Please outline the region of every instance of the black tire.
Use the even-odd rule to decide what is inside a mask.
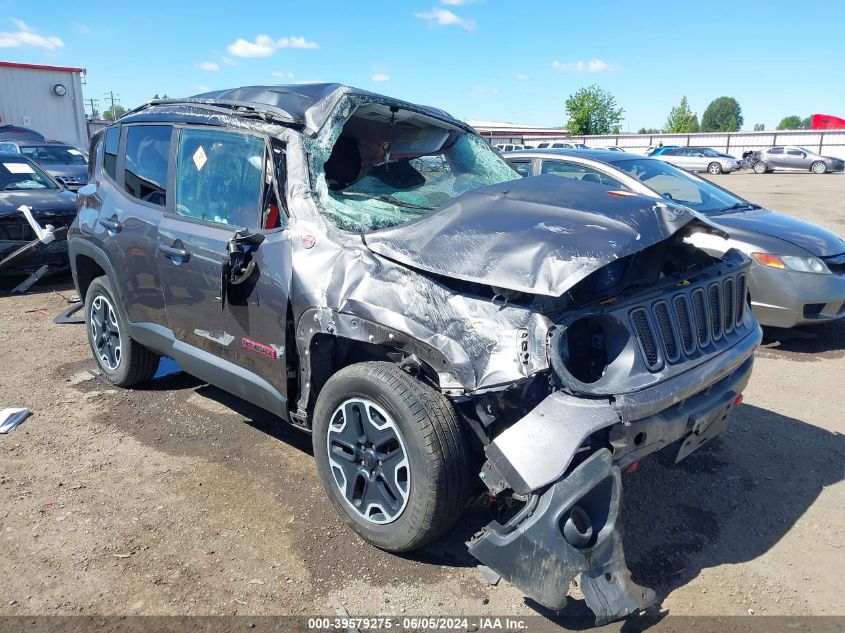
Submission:
[[[346,367],[331,377],[321,390],[314,410],[312,439],[318,472],[332,503],[353,530],[376,547],[393,552],[411,551],[429,543],[450,528],[460,516],[469,498],[469,467],[468,452],[456,413],[451,404],[443,395],[388,362],[366,362]],[[346,424],[338,425],[338,421],[347,419],[340,407],[359,400],[379,407],[387,417],[392,429],[398,429],[399,445],[407,457],[407,487],[405,500],[392,519],[385,514],[378,517],[390,520],[379,524],[362,514],[346,496],[359,480],[368,492],[371,481],[375,487],[383,471],[381,460],[375,477],[365,461],[355,461],[367,448],[358,442],[344,467],[357,470],[355,483],[345,486],[346,494],[340,489],[348,480],[337,462],[332,467],[328,448],[330,425],[333,438],[339,436]]]
[[[815,174],[822,174],[826,173],[827,169],[826,164],[822,161],[815,161],[811,166],[811,171]]]
[[[722,168],[720,164],[716,162],[711,162],[708,166],[707,170],[709,174],[714,175],[718,175],[722,174]]]
[[[128,387],[151,380],[156,371],[159,361],[159,356],[130,338],[125,318],[115,299],[108,276],[100,276],[92,281],[87,291],[85,299],[85,322],[89,344],[96,361],[106,379],[117,386]],[[105,321],[109,322],[109,334],[104,335],[99,332],[97,323],[102,321],[105,313]],[[111,339],[112,343],[101,343],[107,339]],[[113,343],[115,336],[118,341]]]
[[[768,171],[768,167],[766,163],[762,161],[757,161],[753,166],[753,171],[758,174],[763,174]]]

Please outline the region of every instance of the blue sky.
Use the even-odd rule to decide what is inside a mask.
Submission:
[[[131,2],[0,0],[0,60],[85,67],[88,72],[84,95],[103,101],[106,90],[118,93],[124,106],[136,106],[158,93],[176,97],[235,85],[336,81],[443,108],[461,118],[561,126],[565,122],[564,101],[575,89],[595,83],[612,92],[625,111],[623,130],[662,126],[670,108],[685,94],[699,116],[713,98],[730,94],[740,101],[748,130],[759,122],[772,129],[784,115],[822,113],[845,116],[845,72],[843,68],[842,27],[845,23],[845,2],[829,2],[816,11],[791,1],[710,3],[678,1],[612,2],[469,0],[318,1],[229,2],[183,0]]]

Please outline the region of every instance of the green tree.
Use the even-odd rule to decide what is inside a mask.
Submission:
[[[803,119],[802,118],[801,125],[802,125],[801,129],[811,129],[812,120],[813,119],[809,116]]]
[[[765,129],[765,125],[761,123],[757,123],[755,124],[754,125],[754,131],[764,131]]]
[[[115,121],[124,115],[128,111],[123,107],[117,104],[112,107],[110,107],[104,111],[103,115],[103,119],[107,121]]]
[[[740,106],[736,99],[732,97],[723,96],[714,100],[709,104],[702,117],[701,122],[701,131],[706,132],[731,132],[739,130],[743,124],[743,118]]]
[[[668,133],[693,133],[699,131],[699,124],[697,115],[689,108],[688,102],[686,96],[683,96],[678,106],[672,108],[667,118],[664,130]]]
[[[803,124],[802,120],[798,115],[794,115],[784,117],[776,127],[777,130],[792,130],[803,129]]]
[[[565,127],[570,134],[583,135],[608,134],[622,122],[624,110],[617,106],[615,99],[611,93],[600,88],[596,84],[586,88],[582,88],[568,98],[565,103],[568,121]]]
[[[664,131],[660,129],[652,128],[641,127],[638,131],[639,134],[659,134],[663,132]]]

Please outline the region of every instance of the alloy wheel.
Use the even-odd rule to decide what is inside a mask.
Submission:
[[[110,371],[116,370],[120,363],[122,350],[121,343],[121,336],[116,313],[110,301],[103,295],[99,294],[93,299],[90,316],[90,333],[95,351],[99,362]]]
[[[346,400],[334,412],[328,427],[327,440],[328,455],[332,476],[344,499],[354,512],[367,521],[376,524],[388,524],[399,518],[408,501],[411,483],[409,463],[405,444],[397,425],[386,412],[369,400],[362,398]]]

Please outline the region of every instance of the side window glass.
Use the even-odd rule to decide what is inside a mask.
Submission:
[[[592,182],[614,187],[623,188],[622,184],[616,180],[598,171],[585,166],[559,161],[543,161],[541,169],[541,174],[551,174],[581,180],[587,182]]]
[[[768,151],[769,154],[783,154],[783,148],[779,147],[780,148],[773,148]]]
[[[94,147],[90,153],[90,157],[88,167],[88,175],[89,181],[93,181],[95,172],[97,168],[102,166],[103,160],[103,155],[104,141],[102,136],[96,138],[97,139]]]
[[[116,168],[120,137],[120,127],[113,127],[106,130],[105,141],[105,152],[103,164],[103,168],[107,175],[114,180],[117,180]]]
[[[789,149],[787,153],[790,155],[798,156],[802,156],[804,154],[800,151],[795,149]]]
[[[225,131],[184,129],[180,134],[177,153],[175,208],[178,215],[246,228],[258,228],[262,222],[262,192],[265,146],[262,139],[249,135]]]
[[[166,206],[166,189],[170,149],[171,127],[166,125],[143,125],[139,126],[128,126],[127,131],[124,190],[130,195],[140,200],[160,206]]]
[[[524,162],[511,162],[510,164],[522,177],[526,177],[530,175],[531,163],[522,161]]]

